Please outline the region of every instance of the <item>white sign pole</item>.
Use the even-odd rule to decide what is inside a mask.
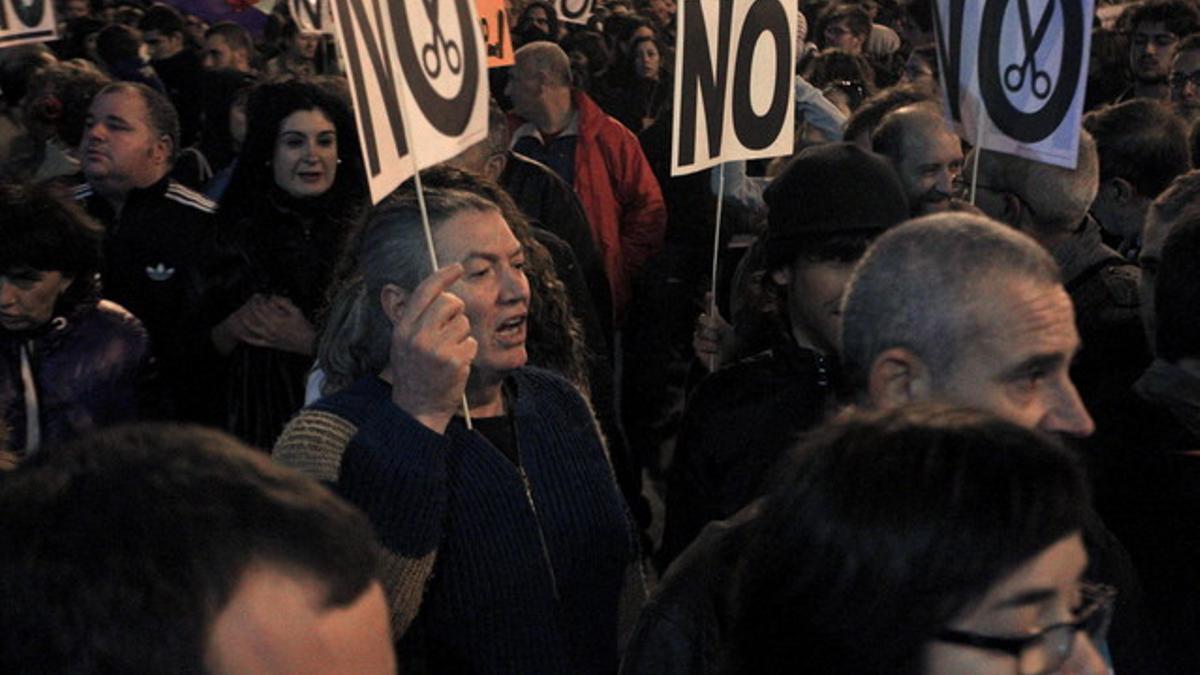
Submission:
[[[725,165],[721,164],[717,166],[718,173],[718,189],[713,240],[713,249],[711,269],[711,291],[709,301],[708,312],[710,319],[715,320],[717,311],[718,263],[719,265],[722,219],[725,185]],[[710,372],[715,371],[717,363],[717,353],[708,356],[708,368]]]

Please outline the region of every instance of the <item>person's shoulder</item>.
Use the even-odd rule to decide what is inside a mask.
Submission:
[[[101,326],[117,335],[121,335],[145,339],[147,334],[141,320],[121,305],[109,300],[100,300],[95,307],[95,311],[88,314],[88,321],[96,325]]]
[[[363,378],[345,389],[323,398],[300,411],[284,428],[272,452],[273,459],[280,464],[294,468],[311,477],[331,484],[337,482],[343,456],[369,411],[386,396],[386,385],[374,378]]]
[[[386,383],[374,376],[368,376],[359,379],[344,389],[319,399],[300,413],[321,412],[334,414],[349,420],[357,426],[369,413],[371,409],[382,401],[389,400],[389,389]]]
[[[180,205],[186,209],[209,215],[215,214],[217,209],[217,203],[205,195],[185,186],[174,180],[170,180],[163,194],[164,199]]]

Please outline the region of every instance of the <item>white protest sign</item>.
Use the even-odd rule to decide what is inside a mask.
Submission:
[[[333,19],[329,0],[289,0],[288,7],[291,15],[297,23],[301,31],[305,33],[313,33],[334,34]]]
[[[338,41],[347,66],[359,135],[373,203],[378,203],[417,170],[449,159],[486,136],[488,103],[486,56],[474,0],[412,0],[406,3],[371,0],[338,0],[334,5]]]
[[[787,155],[794,151],[794,86],[793,71],[796,24],[795,3],[776,0],[683,0],[678,7],[671,175],[692,173],[726,161]]]
[[[555,0],[555,8],[561,21],[580,24],[586,24],[594,12],[596,0]]]
[[[23,44],[48,41],[57,39],[57,27],[52,0],[0,0],[0,49]]]
[[[1068,168],[1075,168],[1089,57],[1093,0],[936,0],[934,11],[946,115],[960,134],[976,146]]]

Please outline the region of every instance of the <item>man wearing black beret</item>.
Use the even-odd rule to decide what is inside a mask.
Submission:
[[[853,266],[876,235],[907,218],[909,212],[903,186],[887,159],[848,143],[833,143],[809,148],[799,154],[765,192],[769,224],[764,241],[768,266],[762,282],[778,306],[779,330],[770,349],[724,367],[699,384],[685,411],[668,485],[665,536],[658,560],[662,568],[685,548],[708,522],[729,517],[756,497],[764,475],[795,435],[818,424],[834,406],[840,377],[837,369],[841,295]]]

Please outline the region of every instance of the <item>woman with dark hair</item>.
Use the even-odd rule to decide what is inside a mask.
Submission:
[[[11,429],[10,448],[17,455],[0,458],[0,465],[30,454],[45,445],[69,440],[98,428],[139,419],[146,398],[146,384],[149,367],[148,339],[140,322],[120,306],[98,298],[102,230],[72,200],[52,192],[47,186],[0,185],[0,293],[0,426]]]
[[[975,411],[937,406],[922,406],[883,414],[864,414],[829,425],[796,450],[794,467],[785,474],[751,529],[733,580],[736,607],[725,668],[730,673],[790,672],[847,675],[889,673],[898,675],[1079,673],[1099,675],[1108,669],[1098,650],[1104,641],[1114,590],[1081,581],[1088,560],[1081,536],[1090,502],[1085,477],[1076,459],[1050,438]]]
[[[626,126],[636,135],[653,125],[664,111],[670,110],[673,93],[672,77],[665,56],[665,51],[655,37],[641,36],[632,39],[628,56],[619,63],[610,81],[609,103],[607,111]]]
[[[316,313],[322,306],[344,238],[366,205],[366,183],[358,151],[354,123],[347,105],[328,88],[302,79],[264,84],[255,89],[247,102],[247,135],[238,162],[218,211],[221,233],[207,274],[201,303],[202,323],[211,327],[211,344],[226,358],[224,427],[260,448],[270,448],[283,425],[303,404],[304,380],[314,353]]]
[[[386,550],[384,576],[402,661],[422,660],[429,672],[608,673],[616,671],[618,606],[628,572],[636,562],[636,546],[592,411],[577,389],[557,374],[527,365],[531,306],[528,253],[494,202],[466,191],[426,189],[425,205],[441,270],[432,273],[417,199],[405,191],[375,212],[358,245],[357,276],[341,290],[322,340],[320,363],[333,382],[356,377],[351,385],[317,402],[289,423],[274,451],[275,459],[329,483],[370,517]]]

